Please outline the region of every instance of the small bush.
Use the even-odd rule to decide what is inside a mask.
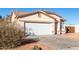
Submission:
[[[32,49],[33,50],[42,50],[42,48],[37,46],[36,44]]]
[[[22,31],[10,24],[10,25],[1,26],[0,29],[0,49],[7,49],[14,48],[20,45],[22,43],[20,41],[24,35]]]

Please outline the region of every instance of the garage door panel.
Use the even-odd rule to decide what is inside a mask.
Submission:
[[[52,34],[51,25],[52,24],[45,24],[33,23],[26,23],[26,29],[29,29],[25,31],[28,32],[30,32],[35,34],[38,35],[51,35]]]

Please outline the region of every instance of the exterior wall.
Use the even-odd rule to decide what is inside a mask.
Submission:
[[[57,34],[60,34],[60,22],[58,22],[57,27]]]
[[[41,22],[53,22],[55,21],[51,18],[42,14],[41,13],[41,17],[38,17],[38,14],[36,14],[31,16],[25,17],[24,17],[18,20],[26,20],[28,23],[28,21],[33,22],[38,22],[36,21]]]
[[[66,33],[65,28],[65,24],[63,22],[62,27],[62,34],[65,34]]]
[[[55,30],[54,27],[55,29],[55,24],[53,23],[51,23],[50,26],[50,30],[52,34],[55,34]]]
[[[65,34],[65,24],[63,22],[61,25],[62,25],[61,29],[62,27],[62,34]],[[60,26],[60,22],[58,22],[57,29],[57,34],[60,34]]]
[[[60,34],[60,17],[59,17],[55,15],[50,14],[52,15],[51,16],[55,17],[58,21],[57,28],[57,34]],[[65,34],[65,25],[66,24],[62,23],[62,34]]]
[[[60,22],[60,17],[59,17],[55,15],[49,14],[54,17]]]
[[[79,33],[79,25],[76,25],[75,28],[75,33]]]

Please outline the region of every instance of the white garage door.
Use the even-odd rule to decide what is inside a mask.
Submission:
[[[34,23],[26,23],[26,30],[27,28],[26,32],[28,32],[29,34],[29,32],[33,33],[37,35],[51,35],[52,33],[52,25],[50,24],[46,24]]]

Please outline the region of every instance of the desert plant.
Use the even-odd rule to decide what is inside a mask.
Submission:
[[[14,48],[20,45],[22,43],[20,41],[24,35],[22,31],[19,29],[15,27],[11,24],[7,24],[9,25],[4,25],[2,26],[1,24],[0,31],[0,48],[3,49],[7,49]]]
[[[37,46],[38,45],[33,45],[35,46],[31,49],[34,50],[42,50],[42,48]]]

